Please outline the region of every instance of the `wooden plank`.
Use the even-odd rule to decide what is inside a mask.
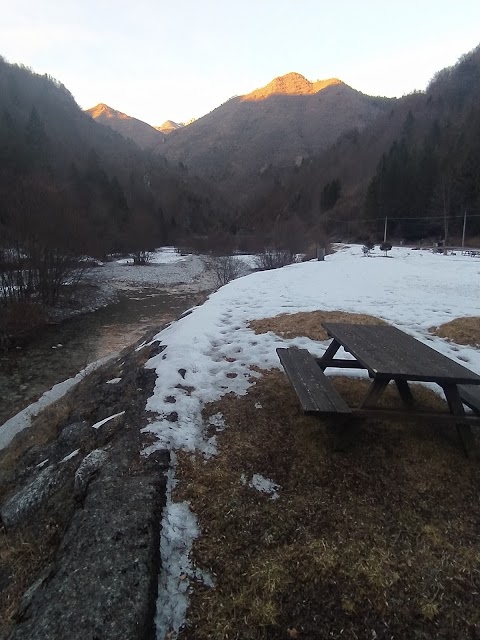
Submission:
[[[349,352],[366,368],[375,376],[380,375],[394,380],[431,381],[441,384],[450,382],[480,384],[480,376],[396,328],[389,326],[359,325],[336,323],[324,323],[323,325],[327,332]]]
[[[399,392],[401,398],[405,406],[410,407],[414,406],[414,399],[407,381],[403,380],[396,380],[395,383]]]
[[[319,367],[323,370],[326,368],[343,368],[366,369],[361,363],[356,360],[350,359],[342,359],[336,358],[328,360],[324,356],[315,359]]]
[[[297,373],[297,368],[293,359],[290,349],[277,349],[277,354],[284,369],[300,401],[303,411],[306,413],[314,412],[318,410],[317,404],[312,396],[311,392],[308,390],[303,382],[299,377]]]
[[[366,396],[362,402],[359,408],[373,408],[377,403],[380,397],[383,393],[388,385],[390,379],[386,378],[375,378],[370,386]]]
[[[471,385],[459,385],[458,388],[459,394],[462,401],[465,404],[476,413],[480,415],[480,387],[475,386]]]
[[[316,362],[314,357],[305,349],[290,348],[286,349],[278,348],[277,353],[281,363],[300,400],[304,413],[311,413],[350,414],[351,410],[346,403],[327,378]]]
[[[454,414],[457,419],[456,425],[458,434],[464,447],[467,456],[473,459],[478,459],[478,452],[472,432],[469,425],[462,422],[460,420],[465,414],[465,412],[462,401],[456,384],[444,384],[443,388],[451,413]]]
[[[332,341],[324,353],[321,360],[328,361],[332,360],[337,352],[340,348],[341,344],[334,339]]]

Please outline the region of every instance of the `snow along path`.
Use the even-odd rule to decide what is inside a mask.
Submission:
[[[306,348],[319,357],[330,342],[315,342],[303,337],[286,341],[271,333],[257,335],[246,326],[249,320],[302,311],[335,310],[369,314],[382,318],[480,374],[480,351],[476,348],[451,344],[428,333],[428,329],[458,317],[480,315],[480,260],[471,257],[447,256],[422,250],[394,248],[387,259],[381,255],[364,257],[360,246],[343,247],[323,262],[312,261],[265,272],[258,272],[231,282],[209,297],[207,302],[156,335],[154,339],[165,345],[164,351],[150,360],[145,366],[156,369],[157,379],[154,393],[147,403],[147,409],[152,412],[151,422],[145,430],[156,435],[158,441],[146,450],[146,454],[159,448],[200,452],[207,456],[215,455],[215,437],[207,438],[201,413],[204,403],[217,400],[228,392],[244,395],[260,374],[251,370],[252,366],[267,369],[280,366],[275,350],[278,346],[293,345]],[[159,586],[159,608],[173,613],[169,616],[161,615],[157,621],[157,639],[163,640],[170,631],[178,632],[186,609],[185,560],[194,538],[200,534],[196,520],[186,504],[177,505],[169,498],[163,521],[162,550],[167,548],[167,540],[174,540],[177,553],[162,557],[163,574]],[[346,370],[347,375],[366,376],[364,371]],[[183,562],[177,565],[178,550],[182,550]],[[173,473],[169,479],[170,490],[175,484]]]

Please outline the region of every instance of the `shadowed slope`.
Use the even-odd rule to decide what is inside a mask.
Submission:
[[[135,118],[131,117],[104,104],[100,103],[94,107],[87,110],[86,111],[92,118],[101,124],[108,126],[122,135],[131,139],[142,148],[146,149],[154,146],[161,138],[161,134],[153,127],[142,121]]]
[[[384,111],[389,102],[385,99],[366,96],[336,79],[311,83],[299,74],[290,73],[273,81],[265,87],[244,96],[234,97],[210,113],[184,128],[174,131],[156,147],[157,151],[175,163],[182,162],[192,170],[219,183],[224,187],[241,195],[245,194],[253,180],[270,165],[295,166],[304,158],[330,146],[345,132],[353,129],[362,130]]]

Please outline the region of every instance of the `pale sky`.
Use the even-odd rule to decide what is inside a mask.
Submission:
[[[27,65],[38,73],[48,73],[66,85],[82,108],[89,108],[101,102],[153,125],[159,125],[169,118],[178,122],[204,115],[234,95],[247,93],[270,82],[275,77],[295,70],[310,80],[337,77],[356,89],[371,95],[400,96],[416,89],[423,90],[435,72],[453,63],[480,43],[480,0],[327,0],[170,0],[41,0],[12,0],[2,4],[0,27],[0,54],[10,62]]]

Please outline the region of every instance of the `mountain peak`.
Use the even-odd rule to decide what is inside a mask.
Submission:
[[[329,86],[343,83],[339,79],[333,78],[312,82],[308,80],[302,75],[296,72],[290,72],[282,76],[277,77],[264,87],[255,90],[249,94],[242,96],[242,100],[250,100],[252,101],[264,99],[272,95],[310,95],[316,93]]]
[[[86,111],[92,118],[96,119],[100,117],[104,118],[120,118],[124,119],[129,118],[129,116],[119,111],[118,111],[103,103],[96,104],[96,106],[86,110]]]
[[[144,122],[114,109],[103,103],[101,103],[85,111],[93,119],[99,123],[108,126],[122,135],[131,139],[142,148],[151,148],[159,139],[159,133],[155,128]]]
[[[163,133],[169,133],[173,131],[183,127],[185,125],[182,123],[178,123],[171,120],[166,120],[162,125],[155,127],[155,129]]]

